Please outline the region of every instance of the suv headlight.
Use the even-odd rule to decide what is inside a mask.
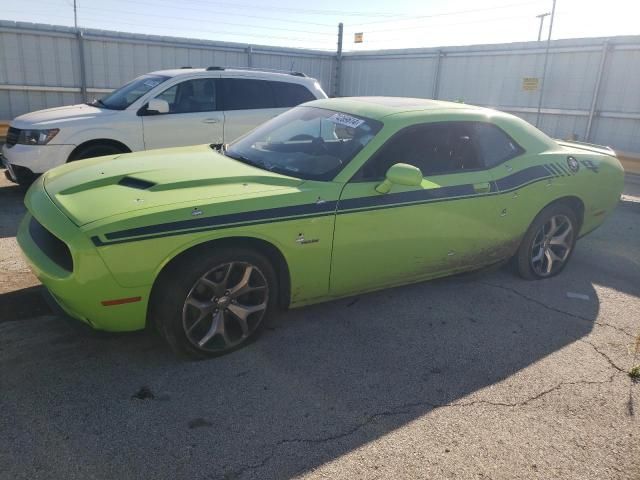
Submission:
[[[20,144],[29,145],[45,145],[51,141],[58,133],[60,129],[53,129],[37,130],[27,129],[25,130],[21,130],[16,143]]]

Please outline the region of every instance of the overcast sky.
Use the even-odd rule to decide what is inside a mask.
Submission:
[[[537,40],[539,21],[535,15],[551,11],[552,0],[393,0],[325,0],[321,2],[304,2],[291,0],[91,0],[78,0],[78,20],[81,27],[258,44],[335,50],[337,25],[341,21],[345,26],[344,50],[355,50],[462,45]],[[640,34],[640,0],[558,0],[553,38],[565,38]],[[64,25],[73,25],[73,0],[0,0],[0,19]],[[354,44],[355,32],[363,32],[363,44]]]

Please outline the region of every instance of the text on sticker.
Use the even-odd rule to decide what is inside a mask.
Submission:
[[[333,122],[337,124],[353,128],[357,128],[364,123],[364,120],[359,119],[343,113],[337,113],[328,118],[328,119]]]

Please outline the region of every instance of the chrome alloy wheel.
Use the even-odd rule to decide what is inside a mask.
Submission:
[[[574,232],[571,220],[567,216],[559,214],[551,217],[538,231],[535,236],[532,244],[531,251],[530,264],[535,273],[541,277],[547,277],[558,271],[570,255],[574,242]]]
[[[200,349],[211,352],[221,352],[232,348],[243,342],[257,329],[267,311],[269,290],[265,275],[254,265],[243,262],[231,262],[217,266],[210,270],[197,280],[189,292],[184,303],[182,317],[184,332],[191,343]]]

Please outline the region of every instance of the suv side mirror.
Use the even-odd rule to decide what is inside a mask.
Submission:
[[[144,115],[151,115],[164,114],[169,113],[170,108],[168,102],[162,99],[154,98],[149,101],[144,111]]]
[[[386,178],[383,183],[379,184],[376,188],[377,192],[385,194],[389,192],[394,184],[408,186],[417,186],[421,185],[423,179],[423,175],[420,169],[411,165],[403,163],[398,163],[391,166],[386,173]]]

